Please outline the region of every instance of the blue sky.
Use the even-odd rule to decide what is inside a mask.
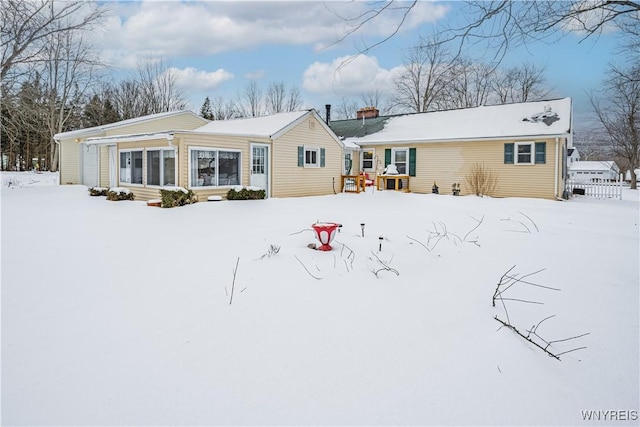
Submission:
[[[421,34],[426,35],[453,19],[460,18],[460,2],[419,2],[398,35],[336,72],[338,66],[358,52],[359,47],[370,44],[386,36],[397,21],[397,16],[384,16],[361,29],[356,35],[336,44],[348,24],[339,16],[356,16],[366,4],[355,2],[336,2],[294,1],[286,2],[146,1],[107,3],[111,9],[110,16],[103,28],[92,35],[102,57],[111,64],[116,75],[134,71],[137,61],[144,57],[161,59],[174,68],[180,87],[187,93],[191,108],[198,110],[207,95],[211,98],[235,99],[249,81],[254,80],[264,90],[272,82],[283,82],[289,87],[298,86],[305,107],[323,109],[326,103],[337,105],[344,98],[359,102],[361,94],[378,89],[384,94],[390,94],[393,87],[392,80],[401,67],[405,50],[415,44]],[[577,124],[584,120],[589,111],[586,92],[597,88],[604,78],[608,63],[616,60],[615,55],[618,40],[614,32],[580,42],[582,36],[570,34],[552,44],[533,44],[510,53],[504,59],[504,65],[513,65],[526,61],[546,65],[547,86],[552,87],[554,96],[573,96]]]

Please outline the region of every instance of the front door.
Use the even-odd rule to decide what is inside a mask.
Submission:
[[[265,190],[268,198],[269,194],[269,146],[260,144],[251,144],[251,151],[250,168],[251,166],[250,185],[254,187],[258,187]]]

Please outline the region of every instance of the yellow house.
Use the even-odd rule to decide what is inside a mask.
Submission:
[[[435,184],[441,193],[452,194],[453,186],[458,186],[462,195],[476,193],[472,181],[473,171],[480,167],[494,179],[495,184],[488,195],[499,197],[530,197],[556,199],[565,197],[565,183],[567,176],[567,148],[572,148],[572,103],[570,98],[541,101],[382,117],[376,114],[365,116],[352,120],[332,121],[330,125],[337,135],[343,138],[344,143],[359,146],[357,164],[358,170],[374,176],[382,174],[388,165],[394,164],[399,174],[406,175],[405,189],[419,193],[431,193]]]
[[[124,187],[130,189],[138,200],[158,199],[161,188],[178,186],[192,189],[202,201],[210,196],[225,196],[229,189],[238,186],[249,186],[264,189],[268,197],[285,197],[333,194],[339,190],[343,152],[343,144],[314,110],[283,113],[261,117],[209,122],[189,130],[166,130],[86,138],[83,145],[99,147],[101,165],[98,185],[104,187]]]
[[[54,136],[55,141],[59,144],[60,154],[59,170],[60,184],[82,184],[92,187],[100,185],[108,186],[116,186],[116,182],[112,178],[111,185],[108,177],[109,169],[109,148],[96,145],[85,144],[88,138],[109,137],[127,134],[138,134],[148,132],[162,131],[168,129],[194,129],[210,122],[190,111],[174,111],[172,112],[159,113],[99,126],[60,133]],[[111,156],[116,155],[112,147]]]

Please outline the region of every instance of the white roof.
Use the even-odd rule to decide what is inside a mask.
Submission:
[[[98,126],[59,133],[54,136],[54,139],[59,140],[69,138],[75,138],[88,135],[98,135],[107,130],[131,125],[154,120],[180,115],[187,114],[202,118],[192,111],[184,110],[178,110],[180,111],[163,112],[120,121],[108,124]]]
[[[578,170],[583,171],[606,171],[613,170],[617,172],[618,168],[614,161],[577,161],[570,165],[570,170],[574,171]]]
[[[420,141],[470,140],[515,137],[557,136],[570,134],[572,124],[571,115],[572,111],[571,98],[500,105],[404,115],[389,118],[381,131],[360,138],[354,137],[346,140],[360,145],[367,144]]]
[[[274,114],[269,116],[213,121],[192,131],[198,133],[207,133],[219,135],[232,135],[262,137],[272,137],[297,122],[305,116],[312,112],[308,110],[300,111]]]

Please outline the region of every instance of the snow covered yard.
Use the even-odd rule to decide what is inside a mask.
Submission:
[[[143,202],[109,202],[103,197],[90,197],[85,186],[24,185],[8,187],[2,174],[2,425],[637,425],[639,394],[639,262],[638,192],[627,190],[622,201],[580,198],[565,202],[528,199],[499,199],[377,192],[263,201],[205,202],[174,209],[150,208]],[[511,267],[519,277],[545,269],[525,279],[560,291],[517,283],[502,296],[545,304],[505,301],[510,322],[523,333],[548,316],[537,332],[548,341],[588,334],[550,347],[556,354],[583,346],[555,360],[493,319],[507,319],[503,306],[491,302],[499,280]],[[319,220],[344,224],[329,253],[306,248],[314,239],[310,225]],[[271,245],[281,249],[269,257]]]

